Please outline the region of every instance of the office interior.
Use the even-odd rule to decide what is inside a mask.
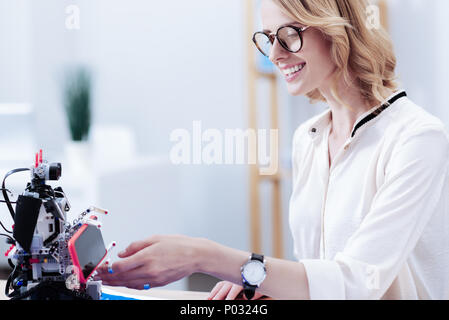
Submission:
[[[259,56],[252,44],[250,35],[260,27],[257,0],[193,0],[189,1],[121,0],[0,0],[0,178],[12,169],[32,166],[36,151],[43,149],[44,158],[51,162],[62,162],[62,178],[53,184],[63,188],[72,206],[70,214],[73,219],[91,204],[107,209],[110,213],[102,219],[102,231],[106,243],[117,241],[116,253],[132,242],[156,234],[181,234],[212,239],[225,245],[248,251],[257,248],[266,255],[294,260],[288,220],[288,203],[291,190],[291,141],[294,130],[303,122],[326,109],[325,103],[310,104],[307,98],[289,96],[282,75]],[[384,0],[384,14],[398,60],[397,71],[401,85],[412,99],[449,126],[449,2],[445,0]],[[169,157],[174,144],[170,137],[175,130],[182,129],[192,132],[194,124],[200,122],[204,130],[209,128],[224,133],[226,129],[279,129],[279,170],[274,177],[255,177],[250,164],[174,164]],[[88,71],[91,120],[87,139],[81,143],[73,141],[66,108],[67,98],[65,94],[69,78],[77,69]],[[209,291],[218,279],[195,273],[190,277],[168,285],[166,289]],[[30,176],[24,173],[8,177],[8,187],[16,197],[23,191]],[[6,226],[12,224],[7,207],[1,204],[0,219]],[[9,269],[6,259],[0,258],[0,269]],[[0,247],[2,254],[9,246],[2,240]]]

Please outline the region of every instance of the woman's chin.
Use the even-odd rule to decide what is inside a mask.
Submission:
[[[305,88],[299,84],[288,84],[288,91],[291,96],[302,96],[306,95],[307,92],[303,89]]]

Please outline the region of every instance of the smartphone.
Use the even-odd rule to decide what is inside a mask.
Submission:
[[[68,248],[73,264],[78,272],[80,284],[85,284],[87,280],[100,264],[106,256],[107,252],[101,232],[95,225],[84,224],[73,236],[68,243]]]

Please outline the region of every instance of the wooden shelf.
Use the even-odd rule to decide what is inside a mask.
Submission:
[[[260,175],[259,165],[250,165],[249,185],[250,199],[250,245],[253,252],[261,253],[261,228],[260,199],[259,188],[262,183],[267,181],[272,184],[272,206],[271,210],[272,220],[272,244],[273,256],[277,258],[283,258],[283,241],[281,195],[281,175],[277,173],[273,175]],[[275,73],[267,73],[259,71],[256,66],[256,60],[254,54],[253,42],[248,41],[247,54],[247,62],[248,82],[247,86],[248,98],[249,128],[257,130],[258,107],[256,98],[257,84],[258,79],[268,79],[270,88],[268,99],[270,100],[270,111],[271,129],[278,129],[277,77]],[[251,38],[254,31],[254,0],[245,0],[246,4],[246,13],[247,39]],[[257,153],[257,146],[249,151]]]

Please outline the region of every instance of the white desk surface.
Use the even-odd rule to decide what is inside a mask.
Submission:
[[[144,290],[136,290],[120,287],[112,287],[104,286],[105,290],[105,293],[110,293],[110,290],[119,294],[123,294],[127,296],[133,296],[138,297],[145,300],[204,300],[208,297],[208,292],[179,291],[173,290],[156,289]],[[5,300],[9,299],[4,295],[4,289],[6,284],[6,280],[0,280],[0,300]]]

